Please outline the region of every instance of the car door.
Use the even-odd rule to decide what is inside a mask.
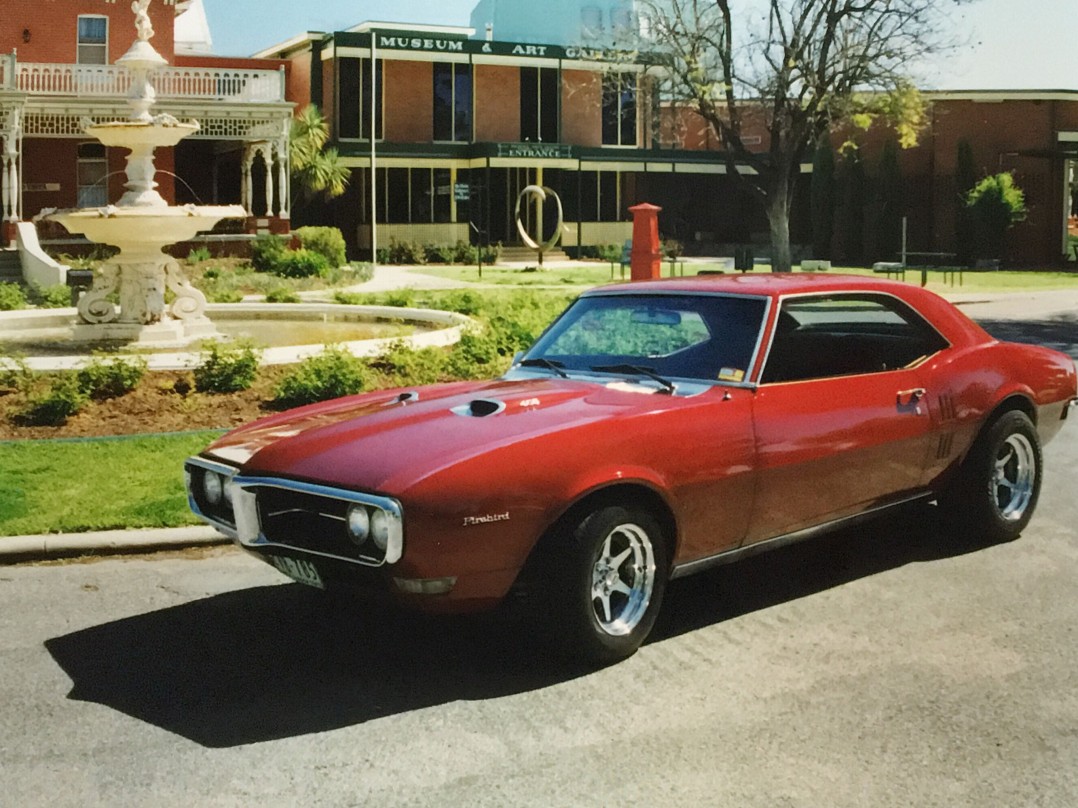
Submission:
[[[905,304],[887,295],[799,295],[782,301],[771,344],[756,393],[754,407],[757,460],[757,489],[747,542],[759,541],[837,519],[915,494],[921,486],[935,427],[927,404],[921,362],[947,343]]]

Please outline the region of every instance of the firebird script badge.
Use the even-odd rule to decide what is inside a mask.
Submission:
[[[477,525],[511,520],[508,512],[497,514],[490,514],[479,516],[466,516],[463,520],[463,526],[473,526]]]

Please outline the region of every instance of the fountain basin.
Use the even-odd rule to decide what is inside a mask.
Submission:
[[[359,357],[377,356],[391,343],[402,341],[416,348],[449,346],[459,341],[462,331],[475,323],[470,318],[453,312],[425,309],[321,303],[284,304],[239,303],[208,305],[208,312],[223,331],[243,334],[245,324],[270,325],[272,330],[281,331],[299,322],[304,336],[298,343],[263,348],[262,364],[284,364],[297,362],[321,352],[327,344],[340,345]],[[0,352],[25,356],[28,367],[40,371],[76,369],[86,363],[94,349],[117,347],[106,341],[85,342],[76,346],[73,342],[77,331],[75,309],[0,311]],[[149,368],[155,370],[189,369],[199,365],[200,353],[197,349],[148,352],[136,347],[120,352],[144,358]],[[390,336],[342,340],[348,323],[363,325],[394,323],[408,327]],[[77,350],[63,351],[68,345]]]
[[[192,239],[199,232],[211,230],[217,222],[225,218],[246,218],[246,210],[241,205],[164,207],[156,206],[132,207],[108,206],[97,208],[55,210],[44,213],[44,218],[59,222],[71,233],[82,234],[90,241],[111,245],[120,249],[123,262],[142,262],[165,261],[169,257],[162,252],[162,246]]]

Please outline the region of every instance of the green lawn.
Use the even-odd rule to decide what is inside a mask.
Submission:
[[[481,279],[475,266],[428,266],[413,270],[418,274],[425,274],[467,282],[526,287],[531,286],[593,286],[622,280],[621,268],[615,265],[612,272],[609,264],[598,262],[592,265],[544,270],[525,270],[500,267],[484,267]],[[935,291],[1011,292],[1022,290],[1032,291],[1073,288],[1078,287],[1078,272],[1038,271],[966,271],[952,279],[939,270],[929,270],[927,287]],[[703,271],[719,271],[725,269],[722,263],[694,262],[678,264],[677,274],[693,275]],[[871,269],[850,267],[834,267],[829,272],[836,274],[874,275]],[[921,277],[920,269],[908,269],[905,278],[907,283],[919,284]],[[671,264],[663,262],[662,277],[670,277]],[[757,265],[752,272],[763,273],[770,271],[769,265]]]
[[[40,440],[0,442],[0,536],[128,528],[174,527],[198,522],[188,509],[183,483],[182,460],[199,451],[221,431],[211,431],[160,436],[80,440]]]
[[[612,278],[611,268],[608,263],[597,262],[590,265],[580,265],[568,268],[530,269],[521,269],[493,266],[483,266],[481,278],[477,266],[426,266],[413,270],[418,274],[425,274],[443,278],[478,283],[525,287],[534,286],[592,286],[610,282]],[[620,269],[615,265],[613,275],[614,280],[620,279]]]

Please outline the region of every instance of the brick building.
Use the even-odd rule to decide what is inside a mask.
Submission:
[[[344,164],[353,169],[348,194],[307,216],[338,225],[358,251],[369,250],[372,200],[376,207],[377,239],[380,246],[392,238],[430,243],[475,240],[477,228],[489,242],[519,243],[515,213],[516,200],[522,188],[535,184],[555,189],[564,204],[563,247],[621,243],[630,236],[628,207],[643,199],[663,205],[667,235],[693,239],[699,223],[708,223],[710,240],[746,241],[751,228],[765,228],[721,162],[704,150],[679,148],[663,139],[653,77],[644,65],[619,57],[614,68],[604,49],[475,39],[467,28],[366,24],[343,32],[306,34],[257,54],[290,62],[290,98],[300,105],[312,101],[323,109]],[[524,209],[529,230],[550,232],[553,213],[549,206],[543,211]],[[372,48],[376,65],[377,98],[370,97]],[[372,150],[377,187],[371,195]],[[375,141],[370,140],[373,110]]]
[[[313,202],[296,211],[297,222],[338,225],[355,255],[369,254],[373,217],[380,246],[392,239],[447,244],[460,240],[519,243],[515,208],[519,190],[534,183],[557,190],[565,209],[561,244],[569,249],[622,242],[630,236],[629,206],[645,201],[660,205],[663,236],[680,239],[688,251],[728,255],[735,244],[753,243],[758,257],[768,254],[765,213],[728,170],[715,138],[693,114],[658,101],[656,68],[606,48],[612,41],[587,32],[622,30],[629,0],[611,2],[608,14],[594,4],[579,2],[580,31],[569,26],[560,44],[528,40],[530,25],[508,25],[507,4],[478,3],[473,20],[493,21],[490,31],[469,28],[366,23],[345,31],[305,33],[244,60],[208,56],[208,33],[192,37],[187,21],[203,19],[197,0],[158,1],[150,6],[157,48],[171,64],[157,76],[158,111],[201,121],[202,130],[173,149],[158,150],[158,182],[165,197],[176,202],[241,203],[265,226],[282,231],[291,223],[287,171],[287,123],[293,107],[316,102],[330,123],[332,142],[353,174],[346,195],[329,203]],[[7,223],[32,218],[40,209],[115,200],[121,193],[123,151],[105,149],[82,134],[81,120],[126,117],[124,76],[112,64],[135,38],[127,0],[49,0],[50,15],[42,16],[38,0],[4,0],[0,30],[0,213]],[[979,175],[1011,169],[1027,196],[1030,217],[1011,232],[1007,257],[1016,265],[1051,266],[1074,260],[1078,229],[1078,90],[930,94],[929,123],[916,147],[898,155],[910,251],[955,251],[955,165],[959,141],[969,141]],[[893,259],[884,251],[874,197],[883,145],[893,134],[880,127],[863,136],[864,203],[836,215],[835,260]],[[809,252],[811,165],[806,160],[796,192],[791,228],[795,257]],[[556,211],[550,206],[522,210],[529,230],[550,235]],[[861,217],[863,248],[850,249],[849,217]],[[767,149],[765,131],[747,132],[746,141]]]
[[[98,122],[127,118],[131,111],[125,102],[130,77],[114,63],[136,39],[131,4],[125,0],[50,0],[46,7],[38,0],[5,0],[0,7],[0,192],[5,241],[12,237],[13,223],[30,219],[44,208],[102,205],[121,196],[125,149],[108,149],[82,133],[86,118]],[[185,13],[204,21],[199,0],[159,0],[148,7],[155,49],[170,63],[153,77],[158,99],[154,112],[200,121],[201,130],[172,149],[159,149],[156,156],[158,190],[172,203],[241,203],[266,226],[288,229],[287,134],[293,106],[285,99],[286,65],[281,61],[219,58],[207,55],[182,24]],[[183,31],[180,50],[176,46],[176,30]]]

